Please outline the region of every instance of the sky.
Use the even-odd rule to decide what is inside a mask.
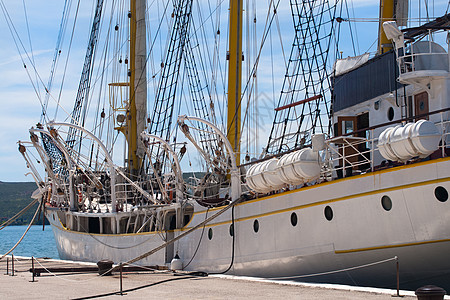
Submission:
[[[8,28],[11,24],[5,20],[5,9],[0,10],[1,45],[0,50],[0,100],[2,104],[0,111],[0,119],[2,123],[0,130],[0,181],[9,182],[32,181],[32,177],[24,175],[29,172],[23,159],[18,151],[17,140],[29,141],[28,129],[40,121],[41,105],[36,93],[43,94],[41,89],[36,92],[32,83],[38,81],[47,82],[54,53],[64,1],[60,0],[48,0],[44,1],[28,0],[0,0],[1,7],[5,8],[13,23],[13,28],[34,64],[40,78],[36,77],[32,64],[24,53],[22,45],[16,46],[17,38],[13,39]],[[89,31],[93,0],[80,0],[78,28],[80,32],[86,32],[85,38],[75,38],[73,42],[71,61],[68,62],[63,94],[61,100],[63,106],[70,110],[72,97],[77,89],[83,62],[87,38]],[[377,25],[374,21],[378,14],[378,0],[357,0],[348,5],[350,13],[360,18],[353,28],[357,44],[356,55],[369,51],[374,51],[374,43],[377,33]],[[285,17],[289,17],[289,1],[281,0],[279,10],[285,12]],[[344,57],[354,55],[350,42],[342,47]],[[447,1],[440,1],[434,0],[441,10],[447,6]],[[271,78],[261,78],[261,83],[270,82]],[[25,69],[20,55],[27,61]],[[197,0],[201,6],[207,1]],[[270,101],[264,104],[270,110]],[[262,5],[263,1],[257,0],[258,5]],[[262,62],[269,59],[263,56]],[[58,99],[58,94],[53,96]]]

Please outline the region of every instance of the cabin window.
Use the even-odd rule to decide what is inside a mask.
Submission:
[[[345,130],[343,130],[343,134],[348,134],[354,131],[354,125],[353,120],[344,120],[342,126],[343,124],[342,128]]]
[[[298,218],[296,213],[294,211],[291,215],[290,219],[291,221],[292,226],[296,226],[298,222]]]
[[[389,196],[384,195],[381,200],[382,207],[387,211],[391,210],[392,206],[392,202]]]
[[[448,199],[448,194],[447,190],[443,187],[442,186],[438,186],[437,188],[436,186],[434,193],[436,198],[441,202],[446,202]]]
[[[333,218],[333,211],[330,206],[326,206],[324,210],[324,214],[326,219],[329,221],[331,221]]]
[[[212,240],[213,236],[213,232],[212,228],[209,228],[208,233],[208,239],[211,240]]]

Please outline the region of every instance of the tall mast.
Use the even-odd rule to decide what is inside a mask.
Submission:
[[[240,130],[241,120],[241,93],[242,59],[242,22],[243,0],[230,0],[230,21],[229,44],[229,62],[228,85],[228,100],[227,123],[227,137],[236,155],[236,163],[239,164],[240,160],[240,138],[241,134]]]
[[[147,109],[146,102],[147,104],[146,53],[146,26],[145,22],[146,0],[131,0],[130,7],[130,70],[129,107],[127,116],[128,132],[127,136],[128,144],[128,169],[130,173],[138,175],[141,162],[145,151],[142,144],[138,140],[140,133],[145,129]]]
[[[385,22],[394,20],[394,10],[395,12],[394,6],[397,1],[393,0],[380,0],[380,11],[379,26],[378,49],[378,55],[382,54],[392,49],[392,42],[387,38],[382,25]]]

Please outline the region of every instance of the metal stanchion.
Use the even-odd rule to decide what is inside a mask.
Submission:
[[[14,256],[12,253],[12,267],[11,276],[14,276]]]
[[[33,256],[31,257],[32,261],[32,281],[30,282],[35,282],[35,275],[34,262],[34,258]]]
[[[396,281],[397,285],[396,283],[397,290],[396,288],[397,292],[395,296],[392,297],[402,297],[404,296],[400,295],[400,289],[399,272],[399,261],[397,256],[395,256],[396,266]]]
[[[5,276],[6,275],[9,275],[9,257],[7,257],[6,272]]]
[[[120,295],[123,295],[123,291],[122,276],[122,272],[123,274],[122,270],[123,272],[122,263],[120,266]]]

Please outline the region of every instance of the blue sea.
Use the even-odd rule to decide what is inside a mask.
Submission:
[[[13,252],[13,255],[31,257],[31,256],[38,257],[45,257],[57,259],[59,258],[51,226],[46,224],[44,232],[42,229],[42,225],[36,225],[31,227],[22,241]],[[0,231],[0,255],[4,254],[14,246],[26,230],[27,226],[8,226]]]

